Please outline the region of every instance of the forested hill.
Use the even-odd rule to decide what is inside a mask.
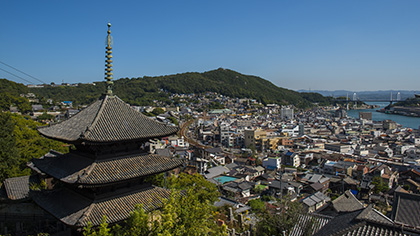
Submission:
[[[5,95],[3,94],[8,94],[12,96],[16,96],[17,97],[21,95],[19,94],[23,94],[28,93],[29,90],[25,85],[18,83],[13,82],[6,79],[0,79],[0,94]]]
[[[29,102],[28,99],[24,98],[19,95],[24,94],[25,94],[29,92],[29,90],[25,85],[13,82],[6,79],[0,79],[0,111],[10,110],[9,109],[11,105],[15,106],[23,113],[25,113],[31,110],[31,107]]]
[[[184,94],[212,92],[216,92],[230,97],[249,98],[256,99],[261,102],[266,103],[291,104],[301,107],[308,107],[314,102],[326,104],[331,103],[331,98],[314,93],[301,93],[276,86],[270,82],[257,76],[244,75],[234,71],[220,68],[220,69],[199,73],[194,72],[154,77],[124,78],[114,81],[114,93],[125,101],[133,105],[151,105],[153,100],[159,100],[170,103],[167,92],[172,93]],[[41,97],[50,98],[56,101],[70,100],[77,104],[89,104],[96,100],[105,90],[105,82],[96,82],[96,85],[86,84],[81,84],[77,87],[65,86],[46,86],[43,88],[33,88],[29,90]]]

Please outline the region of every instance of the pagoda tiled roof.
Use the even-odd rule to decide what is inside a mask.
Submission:
[[[132,154],[110,158],[102,160],[96,160],[74,153],[63,154],[53,151],[51,151],[39,159],[34,159],[27,165],[36,171],[41,172],[67,183],[86,185],[98,185],[112,183],[164,172],[178,167],[183,164],[183,160],[174,158],[160,156],[155,154],[144,153]]]
[[[44,136],[66,142],[80,142],[103,143],[150,139],[150,138],[167,136],[178,132],[178,127],[167,125],[154,120],[133,109],[126,103],[116,96],[103,95],[100,99],[70,118],[61,122],[48,126],[38,128],[39,132]]]
[[[115,192],[113,196],[109,196],[93,200],[86,197],[66,188],[41,192],[33,192],[33,200],[42,208],[67,225],[78,227],[83,227],[87,226],[89,222],[94,226],[100,225],[103,218],[105,215],[107,223],[113,223],[120,222],[128,218],[138,205],[142,204],[144,211],[151,211],[160,208],[164,199],[168,199],[170,195],[170,190],[153,186],[141,187],[133,188],[125,192]]]

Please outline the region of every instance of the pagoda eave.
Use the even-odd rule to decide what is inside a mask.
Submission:
[[[154,154],[143,153],[115,156],[111,158],[95,160],[75,153],[62,154],[54,151],[51,151],[39,159],[34,159],[27,165],[38,173],[43,173],[53,177],[65,183],[76,184],[79,186],[103,186],[123,182],[129,180],[141,178],[171,170],[181,166],[185,163],[182,159],[165,157]]]
[[[178,127],[165,124],[152,119],[133,109],[126,103],[116,96],[105,95],[98,100],[75,115],[64,121],[48,126],[39,127],[38,130],[43,136],[69,143],[73,143],[88,142],[94,144],[101,144],[114,143],[138,140],[145,140],[153,138],[169,136],[175,134],[179,131]]]
[[[46,191],[32,192],[31,194],[35,202],[42,208],[51,214],[65,224],[69,226],[78,228],[87,226],[89,222],[94,226],[100,225],[104,216],[109,224],[121,222],[129,217],[131,212],[135,210],[136,206],[142,205],[145,211],[152,211],[161,207],[163,200],[170,198],[170,190],[154,186],[148,186],[150,187],[133,188],[123,192],[116,192],[105,197],[98,197],[92,200],[66,188]]]

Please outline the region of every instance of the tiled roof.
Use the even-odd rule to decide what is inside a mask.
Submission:
[[[319,192],[314,193],[316,194],[311,195],[306,198],[302,200],[303,203],[309,207],[310,207],[321,202],[326,202],[330,201],[330,198],[326,196],[323,193]]]
[[[398,225],[394,224],[393,221],[376,210],[371,205],[366,208],[350,212],[343,212],[332,219],[313,235],[318,236],[336,236],[340,235],[353,236],[392,236],[419,235],[419,231]]]
[[[324,187],[321,183],[317,182],[312,184],[309,186],[315,190],[315,191],[319,191],[320,190]]]
[[[100,184],[111,183],[130,179],[159,173],[176,168],[183,164],[183,160],[159,156],[154,154],[141,153],[115,157],[103,160],[95,160],[79,155],[75,153],[61,154],[51,151],[42,158],[33,160],[29,165],[32,169],[38,170],[55,178],[67,183],[90,184]]]
[[[312,234],[316,233],[319,230],[330,221],[332,217],[327,216],[306,214],[302,215],[304,214],[300,215],[298,221],[293,228],[290,233],[289,236],[301,236],[305,234],[305,228],[307,227],[311,227],[312,229]]]
[[[404,236],[413,235],[409,233],[404,233],[403,231],[389,227],[384,227],[379,225],[365,224],[360,224],[359,227],[352,228],[352,229],[345,233],[339,235],[348,236],[380,236]]]
[[[140,140],[171,135],[177,132],[178,128],[173,126],[169,126],[151,119],[133,109],[126,103],[116,96],[109,96],[107,95],[102,97],[97,101],[70,118],[62,122],[48,126],[38,128],[39,132],[44,136],[66,142],[84,141],[91,142],[115,142],[131,140]]]
[[[415,228],[420,229],[420,195],[416,194],[412,194],[400,192],[395,192],[394,201],[392,209],[393,209],[391,218],[398,224],[400,224]]]
[[[349,212],[359,210],[364,208],[363,204],[352,194],[350,190],[347,190],[346,192],[333,201],[332,200],[333,208],[338,212]]]
[[[303,198],[302,202],[309,207],[310,207],[316,204],[317,203],[314,198],[313,200],[311,197],[308,197],[304,199]]]
[[[322,228],[314,235],[317,236],[355,236],[397,236],[414,235],[418,235],[418,232],[413,231],[409,231],[403,228],[387,223],[377,222],[375,223],[371,221],[357,218],[362,214],[360,210],[355,212],[345,213],[342,215],[338,216],[331,220]]]
[[[322,201],[326,201],[326,202],[331,200],[330,198],[321,192],[317,192],[313,195],[315,196],[319,199],[324,200]]]
[[[282,187],[282,182],[277,180],[274,180],[274,182],[273,180],[269,186],[270,188],[281,189]]]
[[[164,149],[156,149],[156,154],[160,156],[171,157],[172,157],[172,153],[171,153],[170,149],[166,148]]]
[[[372,222],[379,223],[387,225],[393,225],[393,221],[389,218],[384,215],[375,209],[374,210],[373,205],[370,205],[364,209],[355,219],[360,220],[364,220]]]
[[[358,222],[354,222],[353,219],[362,211],[360,210],[358,211],[351,212],[349,213],[345,213],[336,217],[332,219],[323,227],[316,233],[313,235],[317,236],[336,235],[341,235],[343,234],[338,234],[338,230],[339,231],[350,228],[350,227],[354,227]]]
[[[238,184],[238,187],[243,190],[251,189],[252,187],[250,184],[244,181],[244,182]]]
[[[30,176],[23,176],[19,177],[9,178],[4,181],[4,188],[7,195],[7,198],[11,200],[19,200],[27,198],[29,195],[29,188]]]
[[[101,199],[91,200],[73,191],[63,188],[56,190],[34,193],[33,198],[38,205],[67,225],[81,227],[87,226],[90,221],[94,227],[100,224],[105,215],[108,223],[113,223],[122,221],[128,218],[131,212],[135,211],[135,206],[142,204],[145,211],[151,211],[160,207],[163,199],[168,199],[170,195],[169,190],[153,186],[143,188],[133,189],[124,193],[117,193],[113,196]]]

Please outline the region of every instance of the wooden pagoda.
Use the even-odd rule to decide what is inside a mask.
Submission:
[[[89,221],[95,226],[100,224],[105,215],[108,223],[120,222],[129,217],[130,212],[134,211],[136,205],[142,204],[145,210],[149,211],[159,208],[162,200],[170,196],[169,190],[151,185],[145,179],[149,176],[168,171],[181,166],[184,161],[174,158],[170,158],[148,153],[145,143],[150,139],[168,136],[174,134],[178,131],[178,127],[166,125],[151,119],[133,109],[126,103],[112,93],[112,53],[110,24],[108,24],[108,32],[106,50],[106,61],[105,78],[107,82],[107,91],[95,102],[67,120],[45,127],[41,127],[37,130],[44,136],[74,145],[75,149],[66,154],[51,151],[39,159],[33,160],[27,165],[47,179],[49,188],[42,191],[33,191],[32,196],[33,200],[42,208],[67,225],[76,228],[87,226]]]

